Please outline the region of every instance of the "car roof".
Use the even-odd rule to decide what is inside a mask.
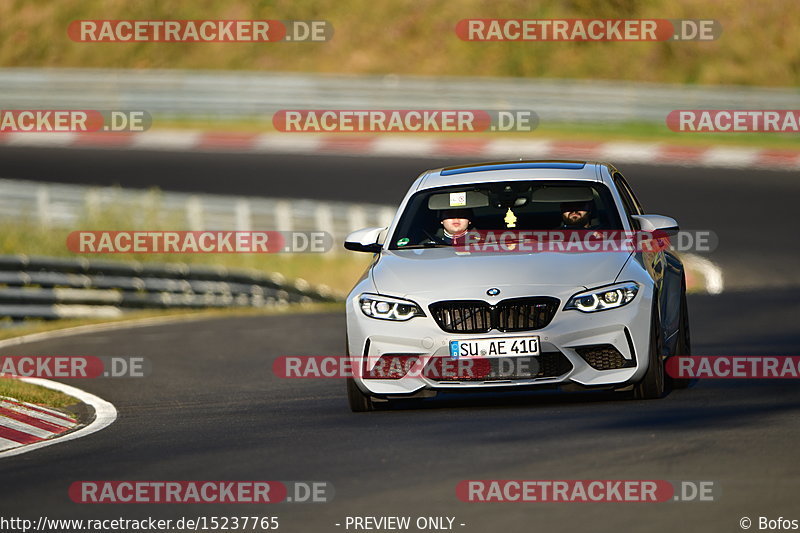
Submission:
[[[601,167],[611,165],[590,161],[564,160],[516,160],[473,164],[441,168],[428,171],[419,182],[416,190],[421,190],[453,185],[490,182],[540,180],[559,180],[602,181]]]

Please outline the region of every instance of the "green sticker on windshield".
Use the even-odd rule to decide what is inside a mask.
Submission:
[[[397,246],[403,246],[407,245],[410,241],[410,239],[408,238],[402,238],[397,241]]]

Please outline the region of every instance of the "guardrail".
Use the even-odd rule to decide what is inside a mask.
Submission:
[[[189,309],[243,307],[266,307],[309,302],[333,302],[339,299],[326,287],[313,287],[303,280],[286,281],[281,274],[246,270],[225,269],[220,267],[179,264],[144,264],[133,262],[120,263],[105,261],[92,261],[82,258],[29,257],[21,256],[0,256],[0,315],[15,321],[29,318],[50,319],[73,318],[108,318],[122,316],[126,310],[141,309]]]
[[[28,318],[52,319],[74,317],[116,317],[131,309],[238,307],[259,307],[301,302],[337,301],[342,298],[323,286],[313,287],[303,280],[287,281],[279,274],[198,265],[100,261],[84,259],[15,256],[0,256],[0,315],[16,320]],[[388,225],[395,211],[388,206],[304,200],[235,197],[231,196],[131,190],[114,187],[93,187],[0,179],[0,219],[25,221],[47,227],[80,228],[91,214],[104,206],[137,214],[144,208],[156,210],[162,219],[170,221],[172,228],[196,231],[253,230],[313,231],[323,228],[335,238],[332,253],[341,253],[344,238],[351,230],[369,226]]]
[[[563,122],[662,122],[673,109],[796,109],[800,104],[800,90],[788,88],[757,88],[733,86],[694,86],[608,81],[507,78],[479,78],[271,73],[225,71],[0,68],[0,108],[47,109],[144,109],[157,118],[191,117],[215,119],[240,118],[270,120],[272,113],[282,109],[338,108],[375,109],[531,109],[544,121]]]
[[[138,212],[144,209],[157,209],[159,218],[179,226],[170,228],[197,231],[209,230],[218,231],[233,230],[240,231],[263,230],[288,231],[325,231],[333,235],[334,245],[330,253],[343,253],[342,243],[347,234],[356,229],[371,226],[388,226],[396,210],[388,206],[372,204],[357,204],[297,199],[278,199],[152,191],[140,191],[115,187],[95,187],[0,179],[0,218],[34,222],[46,227],[62,227],[78,229],[86,219],[105,205]]]

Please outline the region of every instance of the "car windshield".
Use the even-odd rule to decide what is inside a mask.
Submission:
[[[621,221],[609,190],[605,185],[596,182],[539,180],[483,183],[451,186],[421,191],[410,198],[391,239],[389,249],[396,250],[449,245],[451,235],[465,229],[481,231],[518,230],[556,230],[561,229],[622,230]],[[470,221],[460,226],[445,226],[448,218],[458,218]],[[570,210],[578,214],[566,215]]]

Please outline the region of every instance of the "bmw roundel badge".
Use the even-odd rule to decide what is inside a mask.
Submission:
[[[487,295],[492,296],[496,296],[500,294],[500,289],[496,288],[491,288],[486,291],[486,293]]]

